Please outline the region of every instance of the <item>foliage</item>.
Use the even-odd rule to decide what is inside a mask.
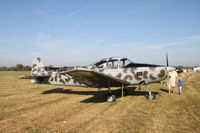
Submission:
[[[31,71],[31,67],[29,66],[24,66],[21,64],[17,64],[16,66],[8,67],[5,66],[1,67],[0,66],[0,71]]]

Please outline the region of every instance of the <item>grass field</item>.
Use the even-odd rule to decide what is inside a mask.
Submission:
[[[94,133],[128,133],[132,132],[149,133],[158,133],[162,132],[187,133],[200,132],[200,74],[195,73],[191,75],[187,74],[183,75],[184,82],[183,89],[183,95],[173,94],[168,94],[166,85],[156,84],[152,85],[153,92],[157,92],[156,99],[152,101],[148,101],[144,96],[146,93],[144,86],[141,90],[129,88],[128,91],[130,95],[126,96],[122,101],[119,97],[116,102],[112,103],[104,102],[104,96],[107,92],[106,88],[100,91],[94,88],[69,87],[65,86],[41,85],[31,84],[29,80],[21,80],[17,78],[23,74],[30,74],[27,72],[0,72],[0,132],[15,132],[13,133],[22,132],[31,132],[35,133],[52,132],[76,132],[81,133],[85,132]],[[120,91],[118,88],[113,88],[118,97]]]

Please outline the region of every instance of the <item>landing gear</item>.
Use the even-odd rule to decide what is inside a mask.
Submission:
[[[116,98],[114,94],[111,94],[107,96],[107,100],[105,101],[110,102],[115,102],[116,100]]]
[[[151,100],[155,99],[155,94],[152,93],[150,89],[151,88],[148,84],[147,88],[148,94],[146,96],[147,99]]]
[[[127,96],[128,95],[128,92],[127,89],[124,88],[123,90],[121,91],[121,96],[122,96],[122,93],[123,93],[123,96]],[[123,91],[123,92],[122,92]]]
[[[150,100],[156,99],[155,98],[155,94],[152,93],[151,95],[149,94],[146,95],[146,98]]]
[[[109,102],[115,102],[116,101],[116,97],[115,96],[111,91],[109,87],[109,92],[107,96],[106,97],[106,101]]]

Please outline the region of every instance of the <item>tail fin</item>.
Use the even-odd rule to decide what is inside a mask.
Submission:
[[[40,58],[38,58],[34,60],[33,63],[31,73],[31,75],[36,76],[44,76],[48,75],[48,73],[45,69],[43,64]]]

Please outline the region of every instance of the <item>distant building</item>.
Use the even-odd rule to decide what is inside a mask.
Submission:
[[[196,72],[200,72],[200,67],[195,67],[194,70]]]

